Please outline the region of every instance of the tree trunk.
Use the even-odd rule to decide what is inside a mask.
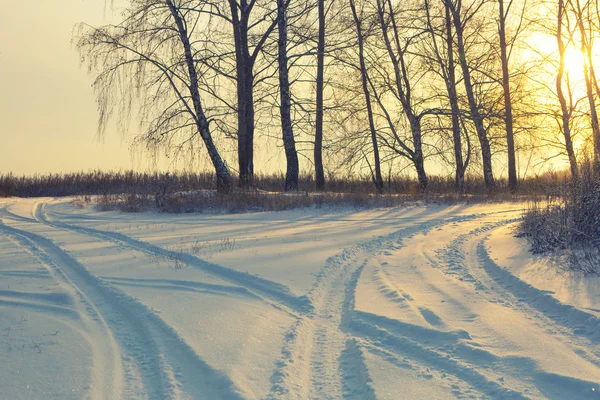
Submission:
[[[590,114],[593,136],[594,158],[594,170],[600,173],[600,128],[597,111],[595,104],[594,91],[592,78],[593,72],[592,43],[592,38],[588,36],[584,24],[584,10],[581,8],[579,0],[576,1],[577,8],[577,23],[580,33],[581,49],[584,59],[583,69],[586,87],[586,92],[590,110]]]
[[[445,1],[441,1],[444,5],[444,33],[443,37],[445,41],[446,49],[445,57],[441,51],[440,51],[431,18],[429,1],[425,0],[424,3],[427,20],[427,25],[431,38],[436,59],[442,76],[444,80],[451,110],[451,114],[453,145],[455,164],[455,189],[461,196],[464,192],[464,177],[466,164],[463,160],[462,139],[461,135],[460,112],[457,93],[454,54],[454,46],[452,30],[452,20],[449,4]]]
[[[422,148],[422,134],[420,117],[415,114],[412,103],[410,82],[408,77],[404,59],[404,51],[401,47],[398,29],[393,12],[391,0],[387,0],[394,38],[397,54],[395,53],[388,35],[388,28],[385,16],[385,0],[377,0],[377,5],[379,20],[382,30],[383,36],[388,54],[394,68],[395,84],[398,96],[402,105],[403,112],[409,121],[411,130],[414,153],[412,160],[414,166],[417,172],[419,182],[422,189],[427,187],[428,181],[424,166],[424,160]]]
[[[295,142],[291,120],[291,104],[290,87],[288,73],[287,44],[287,33],[286,0],[277,0],[277,20],[279,37],[278,38],[278,56],[279,72],[280,94],[280,112],[283,140],[287,163],[285,186],[285,191],[296,191],[298,188],[298,177],[299,173],[298,156],[296,149]]]
[[[196,126],[205,145],[212,163],[215,170],[217,182],[217,190],[220,192],[229,192],[231,188],[231,177],[227,166],[221,157],[212,139],[208,122],[202,107],[198,85],[198,77],[194,62],[193,55],[186,27],[177,9],[171,0],[167,0],[168,7],[175,21],[184,50],[185,59],[190,79],[189,91],[193,102]]]
[[[461,69],[463,73],[463,81],[469,105],[471,117],[474,123],[481,148],[484,180],[487,188],[492,191],[495,190],[496,185],[493,173],[491,155],[491,150],[489,141],[485,127],[483,117],[479,111],[475,97],[469,68],[466,57],[466,53],[463,34],[464,28],[462,24],[461,16],[460,1],[457,6],[452,8],[453,19],[457,36],[457,47]],[[445,0],[450,4],[450,0]]]
[[[504,115],[506,131],[507,148],[508,156],[508,186],[511,193],[515,193],[517,190],[518,182],[516,170],[516,163],[514,137],[513,124],[512,106],[510,88],[510,79],[509,74],[505,25],[506,17],[504,9],[504,0],[499,0],[499,34],[501,55],[502,73],[502,83],[504,95],[505,115]]]
[[[372,107],[368,85],[368,73],[365,62],[364,55],[364,42],[362,34],[362,29],[361,22],[357,13],[355,5],[353,0],[349,0],[356,28],[359,48],[359,59],[363,90],[365,97],[365,101],[367,109],[368,119],[372,142],[374,157],[374,169],[375,167],[374,182],[378,194],[383,192],[383,182],[382,178],[379,152]]]
[[[411,130],[413,137],[413,142],[415,150],[413,158],[413,163],[415,167],[420,187],[423,191],[427,188],[428,182],[428,178],[424,166],[424,159],[422,151],[422,136],[420,120],[416,117],[410,119]]]
[[[316,117],[315,138],[314,153],[315,179],[316,189],[321,192],[325,187],[325,182],[322,155],[323,129],[323,116],[324,112],[323,108],[324,76],[324,62],[325,40],[325,9],[324,0],[318,0],[318,19],[319,27],[317,53],[316,99]]]
[[[572,178],[574,180],[578,180],[578,167],[573,146],[570,128],[570,121],[571,113],[568,108],[566,99],[562,88],[565,69],[565,47],[562,36],[563,17],[565,10],[563,0],[559,0],[558,7],[557,31],[556,35],[559,53],[559,66],[556,81],[557,94],[561,108],[561,114],[563,134],[565,141],[565,146],[569,161]]]
[[[452,21],[449,7],[445,6],[445,19],[446,37],[447,55],[448,59],[447,72],[446,87],[451,108],[452,114],[451,118],[452,122],[452,127],[455,163],[455,184],[457,192],[462,195],[465,190],[465,171],[467,166],[463,160],[461,132],[460,120],[459,119],[460,111],[457,94],[455,68],[454,53],[454,47],[452,35]]]
[[[248,32],[248,6],[241,7],[241,13],[237,13],[239,8],[235,0],[229,0],[232,16],[232,25],[234,32],[234,41],[236,56],[237,90],[238,108],[237,112],[238,116],[238,156],[239,178],[239,186],[244,187],[251,186],[253,182],[254,171],[253,160],[254,116],[254,100],[253,96],[254,78],[253,73],[254,61],[249,51]]]
[[[251,68],[242,67],[238,73],[238,82],[237,86],[238,94],[238,154],[239,176],[239,187],[247,187],[253,184],[254,171],[253,160],[254,119],[253,78]]]

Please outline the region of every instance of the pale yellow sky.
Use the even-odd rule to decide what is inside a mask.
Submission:
[[[80,65],[77,53],[71,44],[72,32],[75,25],[83,21],[96,25],[107,23],[113,14],[109,7],[105,12],[104,0],[31,0],[27,2],[4,2],[0,8],[0,173],[12,172],[19,174],[66,172],[94,169],[112,170],[133,168],[144,169],[148,163],[132,160],[127,143],[114,130],[108,132],[103,142],[96,137],[98,115],[91,86],[92,79]]]
[[[111,0],[31,0],[27,2],[4,2],[0,8],[0,173],[31,174],[39,173],[85,171],[96,169],[108,170],[129,169],[146,170],[154,165],[147,157],[131,156],[127,140],[110,127],[103,141],[96,136],[98,115],[94,95],[91,87],[92,78],[80,64],[78,55],[71,43],[73,30],[77,23],[84,22],[98,26],[119,19],[118,13],[110,8]],[[259,170],[278,170],[282,169],[283,153],[281,149],[278,153],[269,157],[261,157],[257,165]],[[162,169],[174,166],[164,159],[157,164]],[[198,158],[206,158],[202,152]]]
[[[119,21],[118,5],[122,0],[31,0],[25,3],[17,2],[2,2],[0,9],[0,173],[28,174],[85,171],[94,169],[109,170],[129,169],[144,170],[157,168],[164,169],[200,168],[207,163],[204,148],[191,166],[189,160],[180,161],[177,165],[170,159],[162,157],[157,161],[148,156],[142,156],[139,151],[132,155],[129,149],[129,137],[120,136],[115,127],[109,128],[101,141],[97,136],[98,113],[92,87],[93,77],[80,65],[78,53],[72,44],[73,30],[77,24],[83,22],[96,26]],[[279,169],[283,158],[283,149],[276,155],[264,160],[257,156],[261,168]],[[131,120],[131,127],[136,128],[136,122]]]

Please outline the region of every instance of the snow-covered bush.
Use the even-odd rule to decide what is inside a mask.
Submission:
[[[549,196],[542,202],[534,202],[525,213],[520,229],[520,234],[528,239],[531,244],[531,250],[535,253],[546,253],[557,252],[568,255],[569,259],[568,268],[581,271],[588,274],[600,273],[600,176],[594,173],[590,163],[582,165],[581,175],[578,180],[564,187],[561,191]]]

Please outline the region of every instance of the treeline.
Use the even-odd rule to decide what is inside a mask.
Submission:
[[[167,182],[174,190],[183,191],[189,191],[214,188],[214,173],[181,173],[172,179],[167,175],[156,172],[152,173],[137,172],[133,171],[115,172],[92,171],[86,173],[82,172],[63,174],[52,174],[28,176],[16,176],[12,174],[6,174],[0,175],[0,197],[60,197],[65,196],[88,195],[136,194],[145,195],[155,195]]]
[[[147,196],[151,198],[206,192],[207,195],[216,191],[216,175],[211,172],[183,172],[173,173],[124,171],[118,172],[91,171],[65,174],[52,174],[28,176],[18,176],[11,174],[0,174],[0,197],[52,197],[75,196]],[[442,199],[453,192],[455,181],[450,177],[432,175],[427,188],[424,192],[411,176],[395,176],[387,175],[384,180],[385,191],[391,196],[403,196],[411,199],[428,198],[435,200]],[[549,193],[560,193],[570,177],[564,172],[554,172],[525,179],[521,183],[521,193],[535,197],[545,196]],[[368,197],[375,192],[370,175],[347,175],[343,176],[327,175],[327,192],[340,194],[363,193]],[[255,174],[254,179],[254,190],[240,192],[242,196],[254,193],[278,193],[284,185],[286,178],[285,174]],[[469,177],[465,181],[465,194],[475,199],[487,197],[488,193],[482,178]],[[316,193],[316,183],[313,175],[301,173],[298,180],[298,190],[307,194]],[[501,184],[506,185],[506,180],[500,180]]]
[[[534,156],[538,159],[567,158],[573,178],[578,176],[578,156],[592,155],[597,166],[600,160],[600,129],[596,108],[600,90],[595,73],[593,41],[599,35],[600,6],[597,0],[525,1],[479,0],[129,0],[119,24],[101,27],[81,26],[75,39],[83,62],[94,75],[100,114],[100,130],[106,129],[110,117],[117,113],[122,123],[136,118],[141,128],[138,140],[150,149],[176,151],[201,142],[214,170],[217,190],[228,192],[236,175],[240,187],[254,186],[256,137],[279,138],[280,146],[261,146],[259,152],[272,156],[284,150],[286,162],[284,190],[299,190],[301,159],[313,167],[316,190],[326,188],[326,167],[367,173],[378,192],[385,190],[385,177],[412,170],[421,190],[427,190],[433,175],[449,168],[453,170],[453,190],[464,194],[468,172],[481,176],[488,191],[496,191],[499,176],[505,169],[509,191],[518,190],[521,163],[527,171]],[[236,168],[229,164],[224,156],[228,141],[235,143]],[[572,54],[581,55],[580,72],[574,66]],[[550,52],[539,51],[540,45],[552,41]]]

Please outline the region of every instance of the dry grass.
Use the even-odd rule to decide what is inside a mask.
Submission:
[[[431,176],[427,190],[423,191],[412,176],[387,176],[385,194],[377,196],[369,176],[328,176],[326,192],[314,192],[314,179],[310,174],[301,175],[299,191],[295,193],[281,193],[285,178],[282,174],[256,175],[253,189],[245,190],[237,189],[226,195],[216,194],[214,175],[209,173],[181,173],[174,175],[156,173],[118,172],[96,172],[55,175],[57,174],[23,177],[11,175],[0,175],[0,196],[34,197],[39,196],[78,196],[74,203],[82,207],[92,204],[101,210],[119,210],[129,212],[152,210],[172,213],[195,212],[225,212],[234,213],[254,211],[277,211],[296,208],[334,206],[343,206],[357,209],[396,206],[414,202],[443,203],[491,201],[521,201],[537,196],[542,196],[564,184],[564,174],[547,174],[522,181],[520,192],[514,196],[505,190],[506,182],[499,180],[499,190],[490,194],[481,178],[471,177],[466,180],[465,195],[459,195],[455,192],[454,181],[451,177]]]
[[[86,173],[54,174],[27,176],[17,176],[10,174],[0,175],[0,196],[31,197],[52,197],[86,195],[139,194],[155,194],[164,180],[164,175],[159,173],[140,173],[131,171],[119,172],[108,172],[94,171]],[[207,173],[181,173],[172,182],[180,192],[202,188],[210,189],[214,188],[214,175]]]
[[[600,246],[600,177],[594,171],[589,163],[582,166],[582,175],[579,181],[565,185],[554,193],[550,194],[542,201],[534,201],[526,212],[520,228],[520,235],[527,238],[531,244],[531,248],[534,253],[554,253],[568,258],[567,268],[589,274],[595,274],[600,273],[600,255],[598,250]]]
[[[206,190],[190,192],[175,192],[164,195],[146,195],[132,194],[92,196],[81,196],[75,199],[75,204],[81,206],[94,206],[101,211],[120,211],[129,212],[156,211],[170,213],[239,213],[250,212],[279,211],[302,208],[344,207],[359,210],[363,209],[391,207],[418,203],[437,204],[473,203],[508,201],[525,201],[523,196],[508,195],[504,193],[493,196],[485,195],[472,195],[460,196],[453,194],[440,195],[427,193],[409,194],[338,193],[325,192],[315,193],[304,192],[286,193],[255,190],[245,190],[237,189],[228,194],[220,194],[213,190]]]
[[[179,173],[166,178],[165,174],[157,173],[142,173],[130,171],[120,172],[108,172],[94,171],[86,173],[55,174],[28,176],[17,176],[10,174],[0,175],[0,196],[31,197],[48,197],[98,195],[104,196],[115,195],[153,196],[164,191],[171,193],[184,192],[211,191],[216,189],[214,175],[210,173]],[[423,192],[414,177],[402,175],[398,176],[389,175],[385,181],[385,194],[422,197],[456,197],[453,178],[445,176],[430,176],[428,189]],[[355,193],[374,194],[374,186],[369,176],[331,175],[327,179],[326,193]],[[566,181],[566,175],[562,173],[549,173],[529,178],[521,182],[519,196],[544,195],[550,190],[562,186]],[[282,174],[256,175],[253,187],[260,191],[271,192],[283,191],[285,178],[283,173]],[[490,197],[489,193],[480,177],[468,177],[466,181],[465,193],[467,197]],[[313,194],[315,185],[312,175],[304,174],[300,177],[299,192]],[[499,190],[493,196],[505,196],[506,181],[498,179]]]
[[[165,196],[158,200],[156,196],[148,195],[113,195],[81,198],[75,199],[79,205],[88,204],[95,205],[99,210],[104,211],[114,210],[132,212],[155,210],[168,213],[190,213],[194,212],[217,213],[236,213],[270,211],[280,211],[292,209],[312,207],[337,206],[351,207],[357,209],[376,207],[389,207],[404,204],[409,201],[414,201],[414,197],[394,195],[352,194],[334,193],[286,193],[268,192],[253,190],[236,190],[228,194],[220,194],[214,191],[178,192]]]

